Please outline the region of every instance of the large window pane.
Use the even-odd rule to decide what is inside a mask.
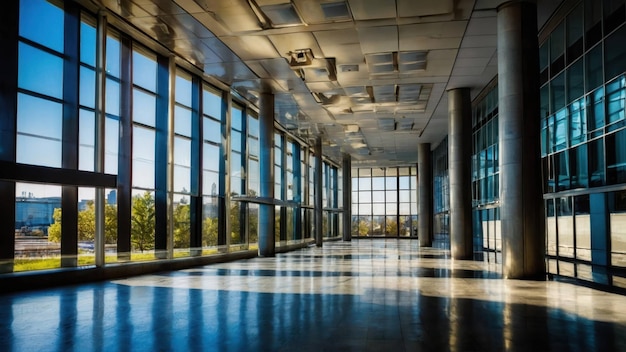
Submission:
[[[61,186],[22,183],[18,182],[16,186],[15,203],[15,250],[14,271],[19,271],[56,268],[60,267],[61,217],[62,213],[61,202]]]
[[[45,0],[22,0],[20,4],[19,30],[20,36],[41,44],[58,52],[63,52],[64,44],[64,13],[62,9]]]
[[[157,65],[155,57],[138,51],[133,51],[132,60],[133,58],[133,83],[146,89],[153,92],[156,92],[156,81]]]
[[[23,94],[18,94],[17,131],[16,161],[20,163],[54,167],[61,167],[62,145],[62,105],[57,103]]]
[[[63,60],[59,57],[48,53],[21,42],[18,49],[19,53],[18,87],[60,99],[63,97]]]
[[[141,127],[133,127],[133,170],[132,174],[133,178],[132,186],[146,189],[154,189],[155,159],[155,131]]]

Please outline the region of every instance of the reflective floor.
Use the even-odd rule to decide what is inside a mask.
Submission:
[[[499,351],[504,350],[535,351],[626,351],[626,297],[564,282],[501,280],[499,264],[474,261],[451,261],[446,249],[418,248],[416,240],[356,240],[350,243],[339,242],[325,243],[323,248],[311,248],[279,255],[275,258],[262,258],[106,282],[0,296],[0,351],[308,351]]]

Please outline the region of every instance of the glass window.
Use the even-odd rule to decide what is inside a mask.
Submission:
[[[602,37],[602,29],[601,25],[602,17],[602,2],[597,0],[585,0],[585,29],[586,33],[585,40],[585,48],[588,49],[600,41]]]
[[[147,126],[156,127],[156,95],[148,93],[138,89],[133,89],[133,121],[136,122],[141,123]]]
[[[213,117],[214,119],[221,120],[222,102],[222,97],[221,92],[217,91],[206,85],[205,84],[203,91],[203,114]]]
[[[122,75],[121,74],[120,68],[121,66],[121,47],[120,40],[116,37],[108,33],[106,43],[106,75],[118,78]]]
[[[63,121],[62,108],[62,104],[19,93],[18,96],[17,121],[16,161],[20,163],[53,167],[61,167],[62,149],[62,125]]]
[[[568,64],[579,58],[583,51],[583,34],[584,30],[583,25],[583,5],[581,2],[576,8],[569,13],[567,17],[567,60]]]
[[[605,76],[607,80],[611,80],[612,78],[625,72],[626,70],[626,45],[623,44],[626,43],[626,26],[622,26],[622,27],[605,39],[604,47],[605,49],[605,54],[604,58],[605,60]]]
[[[561,73],[556,77],[551,80],[550,85],[550,90],[552,98],[552,110],[557,111],[565,106],[566,101],[565,96],[565,74]]]
[[[588,114],[588,127],[589,131],[597,130],[604,127],[604,89],[601,87],[588,96],[588,100],[587,105],[589,107]],[[599,131],[600,134],[602,131]]]
[[[557,166],[556,170],[557,172],[557,184],[558,188],[557,191],[566,190],[570,188],[570,180],[569,159],[569,155],[568,151],[564,151],[559,153],[555,155]]]
[[[138,50],[133,50],[132,58],[133,60],[133,82],[134,84],[152,92],[156,92],[157,88],[156,80],[157,68],[156,56],[143,51],[140,49]]]
[[[19,43],[18,52],[19,52],[18,87],[59,99],[63,99],[63,60],[59,57],[48,53],[44,51],[23,43]]]
[[[580,196],[574,197],[574,203],[575,225],[576,235],[575,240],[576,246],[576,258],[581,260],[590,261],[591,259],[591,235],[590,210],[589,195]]]
[[[554,143],[555,151],[564,150],[567,146],[567,138],[568,134],[567,121],[567,109],[562,109],[556,113],[555,118]]]
[[[176,136],[174,142],[174,192],[178,192],[187,193],[191,192],[191,139]]]
[[[585,82],[586,92],[589,92],[593,90],[603,84],[604,80],[603,72],[602,53],[602,46],[598,45],[590,51],[585,55],[585,74],[586,80]]]
[[[565,26],[563,20],[552,32],[550,36],[550,45],[551,69],[550,71],[552,75],[556,74],[564,68],[565,62],[564,58],[565,44]]]
[[[96,80],[95,72],[93,69],[82,66],[80,68],[80,88],[79,97],[80,105],[94,109],[95,108],[95,104],[96,94],[95,96]]]
[[[95,163],[95,112],[82,109],[79,112],[79,170],[94,171]]]
[[[23,238],[27,236],[47,237],[46,245],[42,249],[16,245],[15,250],[14,271],[21,271],[30,270],[34,266],[38,269],[58,268],[61,264],[60,248],[61,238],[61,219],[62,215],[61,198],[61,186],[17,182],[15,185],[16,189],[15,200],[15,236]]]
[[[620,191],[616,192],[612,192],[608,194],[610,218],[610,238],[611,242],[610,246],[611,250],[611,265],[622,267],[626,267],[626,191]]]
[[[621,76],[606,86],[606,91],[607,99],[606,97],[607,109],[607,125],[615,122],[624,120],[626,93],[626,76]]]
[[[602,138],[594,140],[588,143],[589,155],[589,160],[588,158],[589,165],[590,179],[589,181],[591,186],[600,186],[604,185],[605,174],[604,149],[604,140]]]
[[[30,0],[28,1],[20,1],[19,18],[19,30],[20,36],[41,44],[60,53],[64,50],[64,13],[63,9],[46,0]]]
[[[96,61],[96,27],[91,23],[87,23],[84,19],[81,23],[80,32],[80,61],[92,67],[95,67]],[[94,20],[88,20],[91,22]]]
[[[583,61],[584,60],[580,59],[570,66],[567,71],[567,100],[569,104],[576,99],[581,98],[584,94],[584,70]]]
[[[623,0],[603,0],[604,26],[604,33],[608,34],[620,25],[623,24],[626,18],[626,13],[624,5],[625,1]]]
[[[571,163],[571,188],[584,188],[588,187],[588,176],[587,149],[587,145],[583,144],[578,147],[571,149],[571,155],[570,159]]]
[[[132,140],[133,148],[132,152],[133,166],[132,176],[133,180],[133,187],[148,189],[154,189],[155,161],[155,131],[144,127],[135,126],[133,129],[133,136]]]
[[[617,132],[606,136],[606,154],[607,180],[607,184],[617,184],[626,182],[626,130],[621,130]]]
[[[569,123],[570,138],[571,146],[585,141],[586,137],[587,130],[586,121],[584,99],[579,99],[581,100],[574,101],[569,107],[570,122]]]

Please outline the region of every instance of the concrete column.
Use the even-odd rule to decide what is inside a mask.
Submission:
[[[448,149],[450,193],[450,232],[451,254],[454,259],[471,259],[473,254],[472,237],[472,218],[471,187],[471,154],[472,148],[471,143],[472,131],[471,100],[469,88],[457,88],[448,91],[449,141]]]
[[[323,243],[323,192],[323,184],[322,180],[323,174],[322,170],[323,166],[322,155],[322,142],[321,137],[317,137],[314,146],[315,161],[314,176],[314,236],[317,247],[322,247]]]
[[[538,49],[537,30],[536,3],[529,1],[506,2],[498,8],[497,18],[498,42],[499,143],[500,153],[500,190],[503,267],[503,275],[507,278],[545,278],[545,230],[544,207],[542,199],[542,189],[539,128],[538,127],[539,105]]]
[[[352,199],[351,194],[352,190],[351,187],[352,183],[351,170],[351,154],[344,154],[343,157],[342,170],[343,168],[343,180],[342,178],[343,186],[343,231],[343,241],[351,241],[351,235]]]
[[[260,160],[260,197],[268,201],[267,204],[260,204],[259,209],[259,231],[258,235],[259,251],[259,256],[269,257],[275,255],[275,241],[274,237],[275,225],[274,188],[274,143],[273,139],[274,133],[274,95],[265,93],[261,94],[260,105],[259,128]]]
[[[419,202],[418,207],[418,234],[420,247],[428,247],[432,246],[433,234],[432,222],[433,216],[432,166],[431,157],[431,147],[430,143],[420,143],[418,146],[418,197]]]

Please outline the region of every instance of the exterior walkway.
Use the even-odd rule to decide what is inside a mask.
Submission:
[[[409,240],[363,240],[325,243],[323,248],[311,248],[279,255],[275,258],[261,258],[107,282],[5,295],[0,296],[0,351],[299,351],[484,351],[494,350],[547,351],[626,351],[626,297],[564,282],[550,281],[542,282],[502,280],[498,264],[472,261],[451,261],[447,249],[417,248],[418,242]]]

